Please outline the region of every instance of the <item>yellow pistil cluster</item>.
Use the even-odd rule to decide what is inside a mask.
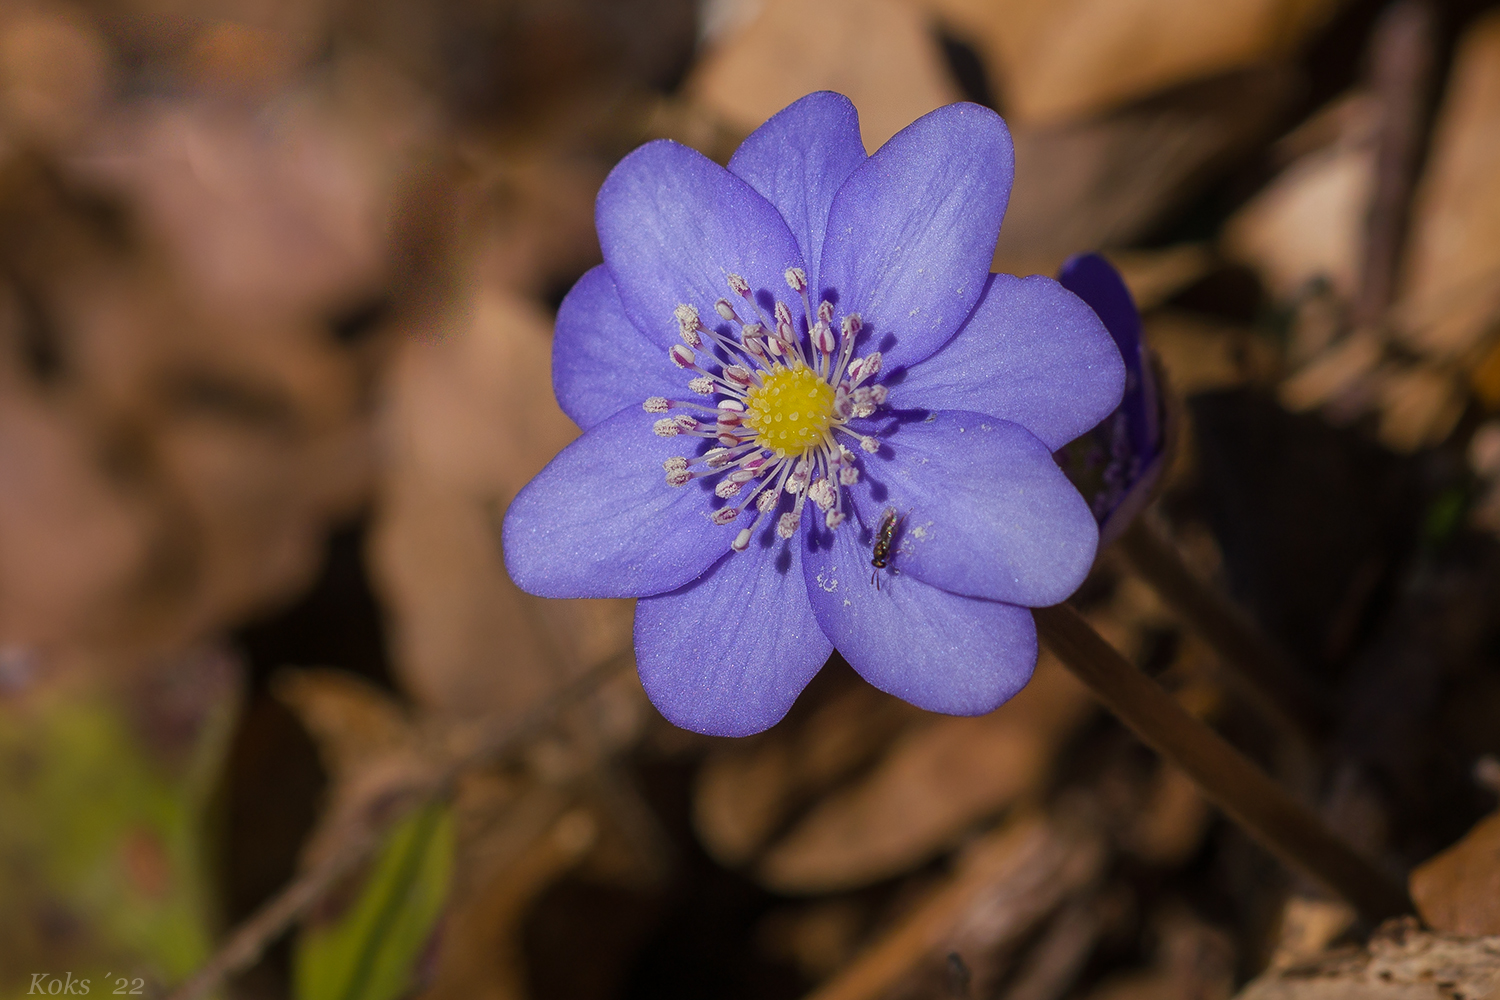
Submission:
[[[745,395],[746,413],[744,423],[757,432],[756,443],[782,457],[800,453],[824,440],[833,417],[835,397],[834,389],[811,369],[799,364],[789,369],[778,364],[763,379],[762,384],[749,388]]]

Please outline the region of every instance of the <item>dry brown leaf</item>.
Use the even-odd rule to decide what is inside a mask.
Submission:
[[[1276,71],[1249,72],[1205,83],[1101,119],[1076,124],[1047,126],[1015,125],[1016,178],[991,269],[1008,273],[1054,273],[1065,258],[1080,251],[1120,246],[1140,236],[1167,211],[1191,197],[1216,165],[1265,134],[1289,92],[1286,78]]]
[[[1469,350],[1500,314],[1500,243],[1495,237],[1500,225],[1500,115],[1500,15],[1490,13],[1467,31],[1457,52],[1442,109],[1435,127],[1431,152],[1414,200],[1411,234],[1397,310],[1409,314],[1402,325],[1411,344],[1426,352],[1452,358]]]
[[[0,136],[48,146],[66,145],[76,140],[103,104],[113,80],[112,54],[97,29],[81,11],[64,3],[12,4],[0,14]]]
[[[1334,952],[1316,962],[1267,972],[1238,994],[1236,1000],[1488,1000],[1500,986],[1500,937],[1466,938],[1417,931],[1414,919],[1384,925],[1364,949],[1349,949]]]
[[[283,671],[272,679],[274,694],[292,709],[316,742],[323,765],[335,781],[348,777],[376,758],[410,749],[417,736],[403,707],[388,694],[357,676],[335,669]]]
[[[1150,311],[1206,275],[1213,266],[1214,258],[1211,249],[1203,243],[1185,243],[1159,249],[1141,250],[1113,250],[1106,255],[1123,279],[1140,312]]]
[[[979,839],[964,852],[953,875],[857,956],[847,967],[813,993],[809,1000],[864,1000],[881,996],[956,952],[965,955],[993,954],[1011,946],[1068,898],[1094,882],[1107,859],[1104,843],[1095,831],[1025,812]]]
[[[804,719],[793,717],[762,736],[717,746],[706,758],[698,774],[693,801],[694,827],[707,850],[722,864],[732,867],[746,863],[778,830],[791,813],[882,751],[905,725],[921,717],[920,711],[861,682],[852,685]]]
[[[629,602],[547,602],[522,593],[505,574],[500,546],[500,522],[511,497],[579,432],[553,400],[550,376],[550,322],[535,306],[500,288],[486,286],[472,276],[469,287],[440,328],[411,338],[401,347],[392,372],[383,431],[388,448],[372,542],[373,570],[391,613],[397,670],[405,686],[422,706],[455,715],[516,715],[579,671],[627,648],[630,616]]]
[[[1338,7],[1338,0],[1233,0],[1207,5],[1186,0],[926,0],[933,9],[979,48],[998,83],[1005,112],[1019,123],[1045,123],[1080,119],[1186,81],[1283,59]]]
[[[1315,960],[1340,935],[1353,926],[1359,915],[1343,901],[1293,896],[1284,904],[1275,952],[1268,964],[1270,968],[1286,968]]]
[[[1479,822],[1457,843],[1415,869],[1410,878],[1410,891],[1419,913],[1427,925],[1441,932],[1470,936],[1500,936],[1500,814],[1495,814]]]
[[[139,574],[149,552],[151,520],[98,466],[90,435],[73,416],[50,405],[18,383],[12,373],[0,368],[0,487],[0,645],[47,647],[95,630]]]
[[[1252,329],[1234,326],[1182,311],[1167,309],[1153,314],[1146,323],[1145,340],[1160,359],[1174,392],[1187,395],[1240,385],[1273,370],[1276,361],[1274,349]]]
[[[834,891],[872,883],[920,864],[952,844],[972,823],[1040,790],[1050,772],[1055,749],[1087,715],[1091,703],[1083,686],[1050,656],[1044,655],[1031,682],[1013,699],[983,718],[938,718],[905,731],[874,771],[853,787],[825,797],[814,810],[771,850],[759,868],[760,879],[777,891],[803,893]]]
[[[686,88],[696,102],[707,107],[746,134],[781,109],[814,90],[835,90],[848,96],[859,110],[862,138],[871,152],[919,116],[959,99],[923,11],[907,0],[826,0],[812,5],[797,0],[768,0],[754,21],[731,33],[701,60]]]
[[[1374,183],[1374,149],[1368,146],[1350,143],[1312,153],[1293,164],[1225,224],[1221,245],[1226,256],[1255,268],[1274,297],[1288,303],[1321,278],[1346,302],[1355,295],[1364,238],[1365,221]]]

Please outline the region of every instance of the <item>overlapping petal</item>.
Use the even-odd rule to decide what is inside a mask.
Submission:
[[[778,209],[797,240],[814,291],[821,291],[819,263],[833,198],[848,176],[867,159],[860,135],[857,111],[846,96],[826,91],[810,94],[779,112],[749,136],[730,160],[727,169],[745,180]]]
[[[833,650],[818,626],[807,597],[797,544],[781,541],[768,529],[746,554],[727,554],[707,574],[678,590],[639,601],[635,623],[635,645],[641,680],[654,705],[673,723],[685,729],[721,736],[744,736],[766,729],[781,719]]]
[[[643,334],[664,348],[678,341],[678,329],[672,313],[680,303],[695,305],[707,321],[715,321],[711,306],[718,298],[731,295],[725,277],[732,272],[745,278],[753,290],[786,296],[785,269],[805,265],[792,233],[776,208],[743,180],[693,150],[667,139],[646,144],[625,157],[609,174],[596,201],[596,224],[606,265],[614,279],[626,313]]]
[[[862,537],[854,524],[830,533],[819,533],[816,547],[803,555],[804,574],[813,611],[821,628],[857,672],[876,687],[924,709],[956,715],[983,715],[1011,697],[1025,685],[1037,661],[1037,639],[1029,611],[1007,604],[951,594],[904,573],[881,572],[880,590],[871,583],[868,529]]]
[[[973,412],[939,411],[924,419],[901,423],[884,441],[880,454],[863,457],[864,474],[850,494],[865,524],[877,522],[888,507],[904,517],[893,563],[903,573],[955,593],[1028,606],[1044,606],[1062,601],[1080,585],[1092,564],[1097,544],[1097,525],[1086,502],[1056,464],[1047,446],[1017,424]]]
[[[685,380],[681,371],[668,360],[663,350],[645,337],[626,316],[609,271],[601,264],[587,272],[564,298],[557,316],[552,355],[552,375],[555,395],[563,411],[585,431],[625,407],[639,407],[645,398],[656,395],[677,399],[682,394]]]
[[[1022,425],[1054,451],[1088,430],[1118,407],[1125,382],[1125,369],[1113,339],[1091,307],[1054,280],[1042,276],[1020,277],[992,274],[980,302],[959,331],[940,351],[905,372],[904,379],[891,389],[893,407],[977,411]]]
[[[834,198],[821,259],[821,283],[838,290],[840,311],[861,313],[871,333],[867,343],[884,352],[888,370],[921,361],[949,340],[972,310],[984,288],[1014,174],[1014,153],[1008,129],[997,114],[976,104],[953,104],[929,113],[893,137],[849,176]]]
[[[637,408],[618,412],[593,427],[554,458],[513,500],[504,519],[503,540],[506,569],[519,587],[539,596],[561,598],[646,596],[673,590],[699,575],[728,548],[733,529],[713,525],[708,518],[711,492],[694,482],[675,490],[664,483],[663,461],[686,452],[692,440],[656,437],[650,428],[656,417]]]

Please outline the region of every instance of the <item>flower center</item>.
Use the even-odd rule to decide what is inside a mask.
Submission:
[[[811,369],[799,364],[789,369],[777,364],[759,385],[750,387],[745,395],[745,424],[756,432],[755,444],[775,452],[779,458],[802,453],[812,446],[824,442],[834,414],[835,390]]]
[[[880,351],[856,358],[853,352],[862,329],[861,317],[850,312],[835,325],[836,307],[827,299],[812,307],[807,276],[800,268],[789,268],[784,277],[801,302],[803,323],[784,302],[775,301],[769,316],[741,275],[727,274],[729,287],[743,302],[744,317],[729,299],[719,298],[712,308],[726,326],[705,326],[696,307],[683,303],[673,311],[683,343],[672,345],[667,356],[676,367],[694,373],[687,386],[702,402],[654,396],[643,401],[645,411],[664,415],[651,426],[659,437],[689,436],[713,442],[705,452],[669,458],[663,465],[668,485],[680,487],[702,477],[716,480],[713,493],[727,505],[703,511],[716,524],[730,526],[755,507],[754,523],[737,531],[730,548],[745,552],[758,525],[780,507],[784,496],[792,509],[776,517],[776,535],[789,540],[800,526],[804,508],[810,500],[830,531],[846,520],[842,490],[860,479],[856,455],[840,440],[840,434],[869,455],[880,451],[879,441],[850,423],[871,417],[887,400],[887,389],[877,382],[881,367]]]

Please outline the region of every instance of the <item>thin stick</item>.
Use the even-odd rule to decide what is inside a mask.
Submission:
[[[1206,725],[1192,716],[1157,684],[1130,664],[1071,607],[1064,604],[1033,611],[1042,639],[1070,670],[1090,687],[1096,697],[1152,748],[1193,778],[1205,796],[1283,862],[1322,883],[1355,906],[1371,923],[1414,911],[1404,887],[1354,851],[1315,816]]]
[[[509,752],[553,723],[560,712],[614,674],[629,657],[624,655],[610,657],[510,724],[490,728],[467,741],[470,745],[434,771],[431,779],[415,787],[405,787],[399,803],[383,797],[369,803],[359,821],[348,825],[343,841],[320,861],[291,881],[233,931],[217,952],[196,973],[170,993],[167,1000],[203,1000],[228,978],[249,969],[272,944],[344,878],[372,855],[382,842],[385,831],[419,804],[446,794],[461,774]]]
[[[1326,729],[1326,720],[1321,701],[1313,687],[1292,668],[1278,648],[1221,592],[1198,577],[1183,559],[1174,543],[1155,526],[1147,513],[1137,517],[1118,541],[1130,565],[1158,594],[1217,653],[1223,664],[1233,671],[1248,696],[1285,725],[1298,731],[1306,742]]]
[[[1386,9],[1377,23],[1371,45],[1371,86],[1380,107],[1375,183],[1366,224],[1366,238],[1354,318],[1357,326],[1366,327],[1380,323],[1393,298],[1418,162],[1424,137],[1434,44],[1433,14],[1427,3],[1405,0]]]

